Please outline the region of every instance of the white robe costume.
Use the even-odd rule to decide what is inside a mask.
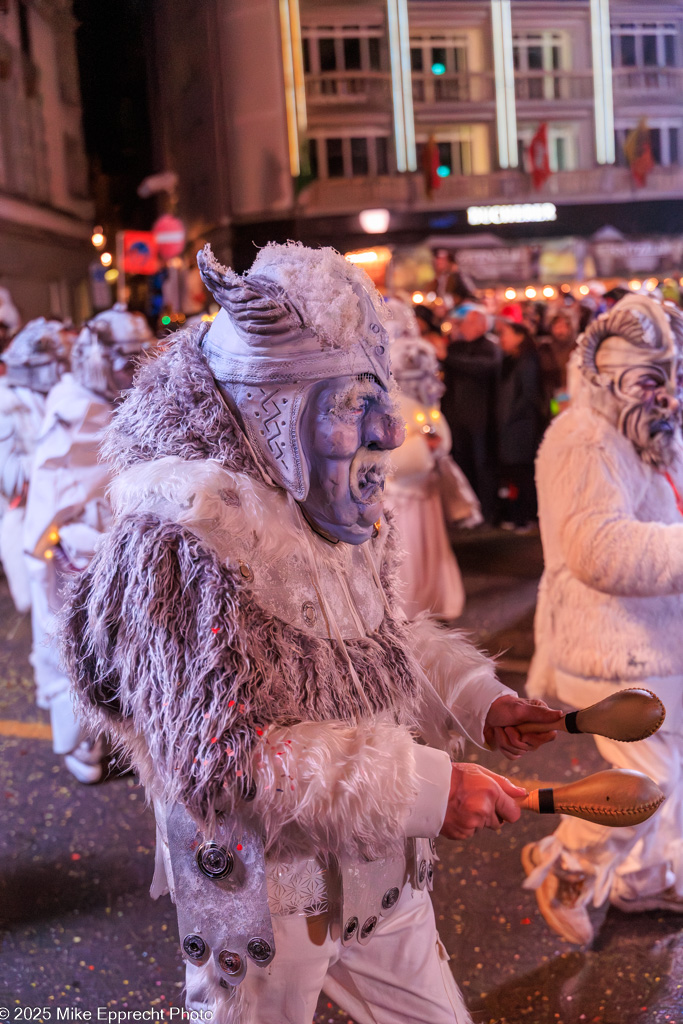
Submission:
[[[26,497],[33,453],[44,415],[46,396],[28,387],[11,385],[4,376],[0,381],[0,488],[5,508],[0,527],[0,556],[15,606],[20,614],[28,611],[31,605],[30,585],[24,554],[23,532],[26,508]]]
[[[85,388],[70,374],[66,374],[48,395],[44,419],[36,445],[24,526],[23,546],[26,554],[31,593],[33,644],[31,659],[35,674],[38,706],[50,709],[55,753],[65,754],[76,748],[85,734],[74,715],[69,691],[70,680],[61,667],[53,638],[56,628],[56,616],[62,605],[62,590],[69,570],[82,570],[87,566],[110,522],[111,514],[106,492],[111,477],[107,465],[98,460],[98,450],[102,435],[111,418],[113,405],[98,394]]]
[[[643,900],[673,887],[683,897],[683,584],[683,451],[679,435],[673,444],[671,464],[661,468],[640,455],[631,439],[609,418],[610,400],[599,397],[606,381],[591,376],[581,381],[571,407],[551,424],[539,450],[536,473],[545,568],[540,587],[535,625],[536,649],[527,684],[528,696],[554,695],[574,708],[583,708],[623,688],[640,685],[658,694],[666,708],[666,721],[655,735],[639,743],[621,743],[596,735],[597,748],[610,766],[639,770],[654,779],[668,797],[660,812],[639,826],[610,829],[572,817],[564,817],[555,833],[538,843],[537,868],[527,879],[527,887],[537,888],[560,857],[568,853],[571,870],[589,870],[594,903],[599,906],[610,894]],[[641,346],[633,361],[648,362],[648,350]]]

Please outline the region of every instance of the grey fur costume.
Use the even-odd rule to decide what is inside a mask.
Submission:
[[[233,810],[256,825],[272,858],[294,856],[363,860],[404,855],[406,835],[426,836],[405,830],[421,786],[415,768],[415,732],[423,735],[431,745],[455,751],[464,734],[483,745],[482,723],[491,702],[507,690],[496,681],[492,664],[457,632],[442,629],[425,620],[408,624],[397,611],[394,589],[395,542],[390,526],[361,548],[371,548],[386,601],[374,628],[339,645],[266,611],[248,572],[218,555],[197,529],[182,525],[184,514],[192,516],[194,498],[152,511],[123,488],[114,525],[89,567],[73,585],[62,627],[62,649],[80,711],[97,731],[106,731],[126,750],[154,802],[183,805],[208,837]],[[116,413],[103,452],[122,477],[163,480],[167,468],[181,480],[222,478],[233,482],[216,490],[215,501],[249,527],[251,514],[239,495],[260,494],[266,515],[259,546],[268,560],[268,515],[277,534],[277,504],[285,492],[264,484],[234,417],[225,404],[200,351],[203,326],[176,335],[169,349],[141,370],[136,387]],[[347,658],[352,662],[363,692],[352,685]],[[223,530],[224,546],[242,539]]]

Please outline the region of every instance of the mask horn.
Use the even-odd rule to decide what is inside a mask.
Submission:
[[[197,261],[202,281],[218,303],[228,314],[239,332],[248,341],[255,336],[262,338],[267,337],[270,343],[286,342],[306,329],[302,316],[281,287],[267,279],[255,275],[245,278],[220,264],[208,244],[197,255]]]

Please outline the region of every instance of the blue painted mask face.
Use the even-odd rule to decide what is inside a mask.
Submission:
[[[389,452],[402,443],[405,431],[403,422],[388,394],[374,378],[364,375],[360,379],[348,376],[320,383],[311,392],[301,417],[300,430],[302,453],[307,462],[310,476],[309,491],[301,506],[309,521],[323,533],[337,540],[359,545],[371,537],[374,524],[382,514],[382,500]]]

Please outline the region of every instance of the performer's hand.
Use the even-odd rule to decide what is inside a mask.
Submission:
[[[516,786],[506,778],[496,774],[481,766],[467,763],[452,764],[451,786],[445,819],[440,834],[450,839],[463,839],[472,837],[477,830],[484,827],[496,829],[504,822],[516,822],[520,816],[520,809],[514,798],[526,796],[526,790]]]
[[[500,750],[508,759],[516,759],[527,751],[536,749],[545,743],[555,739],[556,733],[551,726],[563,717],[563,712],[548,708],[543,701],[525,699],[506,694],[496,699],[491,705],[485,721],[484,737],[489,747]],[[526,722],[537,722],[548,723],[549,732],[521,734],[516,726]]]

